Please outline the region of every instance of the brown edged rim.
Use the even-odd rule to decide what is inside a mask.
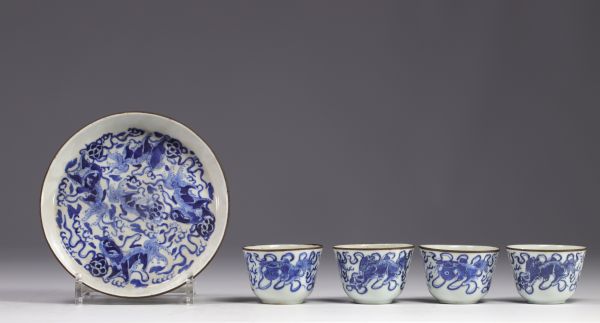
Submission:
[[[264,245],[251,245],[241,248],[245,251],[272,252],[287,251],[313,250],[320,249],[324,247],[320,244],[266,244]]]
[[[448,244],[426,244],[422,245],[419,245],[419,248],[423,250],[436,251],[446,252],[463,253],[480,253],[499,252],[501,248],[491,246],[475,245],[462,245],[454,244],[456,245]]]
[[[587,247],[583,246],[573,245],[546,244],[545,244],[512,244],[514,245],[509,245],[505,247],[508,250],[516,251],[537,252],[569,252],[586,251]]]
[[[74,136],[80,132],[90,124],[108,117],[120,115],[133,114],[146,114],[158,116],[180,124],[191,131],[195,135],[202,140],[212,153],[223,174],[224,182],[227,183],[227,177],[221,163],[210,145],[191,128],[184,123],[167,116],[153,112],[139,111],[126,111],[105,115],[99,118],[82,126],[68,138],[63,143],[50,160],[45,173],[40,190],[40,222],[44,239],[53,256],[56,260],[71,277],[76,278],[65,266],[59,259],[47,240],[42,218],[41,201],[45,179],[50,169],[51,164],[68,141]],[[214,253],[207,262],[205,266],[192,276],[196,278],[212,261],[220,249],[223,241],[225,239],[227,232],[227,225],[229,224],[230,208],[230,198],[228,189],[226,185],[225,194],[227,198],[227,218],[225,224],[225,228],[221,242],[217,247]],[[128,296],[112,294],[107,292],[96,289],[82,282],[84,285],[93,290],[103,294],[115,297],[130,299],[140,299],[158,296],[171,292],[185,285],[185,282],[171,289],[162,292],[149,295],[137,296]]]
[[[332,247],[335,250],[397,250],[414,249],[414,245],[405,243],[374,243],[372,244],[346,244],[336,245]]]

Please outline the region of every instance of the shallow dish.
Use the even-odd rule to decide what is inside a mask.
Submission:
[[[354,244],[338,245],[333,247],[338,263],[342,285],[345,292],[353,301],[363,304],[385,304],[390,303],[401,293],[404,288],[414,246],[410,244],[394,243],[392,244]]]
[[[169,118],[147,113],[124,113],[109,116],[94,122],[73,135],[57,153],[48,170],[43,184],[41,198],[41,218],[46,239],[57,259],[71,275],[80,277],[83,283],[96,290],[110,295],[126,297],[140,297],[156,295],[172,290],[183,284],[187,278],[198,274],[214,256],[225,232],[228,214],[228,195],[223,173],[211,149],[190,129]]]
[[[314,287],[320,258],[322,251],[322,246],[317,244],[275,244],[273,245],[262,245],[248,246],[243,248],[244,255],[247,266],[252,291],[263,303],[272,304],[298,304],[303,302],[311,293]]]
[[[586,248],[581,246],[565,245],[525,244],[511,245],[506,247],[510,263],[513,268],[513,274],[518,292],[527,302],[542,304],[554,304],[563,303],[574,294],[583,265]]]
[[[493,273],[499,249],[495,247],[485,246],[459,245],[421,245],[420,249],[424,260],[427,284],[431,295],[442,303],[463,304],[469,304],[478,302],[486,295],[490,288]]]

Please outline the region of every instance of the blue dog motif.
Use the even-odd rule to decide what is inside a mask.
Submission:
[[[388,290],[392,291],[399,286],[403,289],[404,280],[408,267],[410,256],[412,252],[403,250],[399,253],[389,252],[384,255],[377,253],[373,253],[366,255],[361,252],[355,252],[351,255],[348,251],[336,252],[339,266],[346,290],[351,291],[355,291],[360,294],[366,293],[369,288],[374,289],[379,289],[385,286]],[[357,271],[354,270],[354,265],[358,263]]]
[[[445,286],[448,290],[457,290],[465,287],[465,294],[472,294],[476,292],[481,284],[483,287],[480,292],[484,293],[487,292],[491,284],[491,278],[496,255],[488,254],[484,256],[478,255],[471,258],[466,254],[462,254],[456,257],[449,253],[441,253],[439,256],[432,252],[427,252],[423,251],[423,255],[426,265],[427,279],[433,288],[441,288]]]
[[[112,280],[117,277],[123,278],[123,282],[120,284],[131,283],[139,287],[144,284],[142,282],[148,279],[148,275],[147,266],[155,259],[157,266],[150,268],[149,272],[159,272],[167,262],[166,257],[160,253],[160,246],[156,241],[150,240],[145,241],[143,246],[138,246],[131,249],[127,252],[123,252],[121,247],[116,244],[110,237],[96,237],[100,242],[99,246],[101,253],[97,254],[88,265],[84,266],[94,277],[103,277],[108,281]],[[130,279],[130,271],[135,268],[141,279]]]
[[[463,286],[467,286],[467,295],[472,293],[476,290],[477,284],[473,281],[485,272],[488,265],[487,261],[481,260],[474,261],[473,263],[468,263],[468,257],[458,257],[456,261],[450,260],[437,260],[436,263],[437,264],[436,269],[440,276],[432,282],[432,285],[437,288],[443,286],[447,281],[451,281],[447,289],[453,290],[458,289]]]
[[[246,253],[246,261],[248,265],[251,283],[254,288],[264,290],[272,287],[277,290],[284,289],[287,285],[291,292],[295,292],[304,286],[310,291],[314,285],[319,256],[321,252],[315,251],[309,253],[305,252],[300,253],[296,262],[294,254],[290,252],[285,254],[278,258],[275,254],[267,253],[262,258],[256,253]]]
[[[534,293],[534,284],[539,281],[538,289],[542,290],[546,290],[552,287],[556,287],[561,292],[567,289],[573,291],[576,287],[577,278],[580,270],[577,265],[583,257],[578,254],[569,254],[564,261],[561,262],[562,256],[558,254],[553,254],[549,259],[543,254],[531,258],[526,252],[519,255],[512,253],[510,255],[512,263],[516,270],[515,275],[518,290],[522,290],[529,294]],[[522,271],[518,270],[525,269]]]
[[[145,287],[151,284],[159,284],[190,268],[197,257],[201,255],[215,229],[215,216],[210,209],[214,192],[212,184],[205,179],[203,166],[197,155],[178,140],[165,134],[132,128],[116,133],[108,132],[86,145],[64,168],[65,174],[58,186],[56,220],[64,247],[71,256],[93,276],[100,278],[106,283],[118,287]]]

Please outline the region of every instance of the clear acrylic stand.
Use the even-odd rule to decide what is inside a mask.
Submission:
[[[131,299],[128,299],[111,296],[95,291],[84,284],[81,280],[80,274],[75,274],[75,304],[79,305],[96,301],[106,303],[108,297],[109,303],[120,302],[131,302]],[[194,276],[189,276],[184,284],[180,287],[165,294],[154,297],[153,303],[160,302],[169,302],[173,303],[173,296],[176,297],[176,303],[181,303],[189,305],[193,304],[195,292],[194,291]],[[180,302],[182,298],[184,302]]]

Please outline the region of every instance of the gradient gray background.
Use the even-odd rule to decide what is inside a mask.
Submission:
[[[241,246],[255,243],[316,242],[326,245],[353,242],[466,243],[502,246],[512,243],[564,243],[589,246],[588,267],[593,265],[598,246],[600,175],[600,83],[599,2],[571,1],[402,2],[398,1],[234,1],[192,2],[115,1],[89,2],[4,1],[0,3],[0,134],[4,140],[1,160],[3,223],[0,227],[0,251],[5,266],[33,260],[44,265],[43,273],[69,281],[45,245],[39,219],[39,192],[46,169],[61,144],[84,125],[109,114],[137,109],[163,114],[187,124],[209,143],[226,173],[231,201],[230,221],[223,245],[212,266],[211,272],[232,267],[242,275]],[[327,249],[324,266],[333,266],[331,251]],[[511,275],[502,254],[502,275]]]

